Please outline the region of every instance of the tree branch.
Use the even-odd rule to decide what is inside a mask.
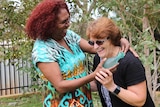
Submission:
[[[160,13],[160,10],[153,12],[148,15],[152,15]]]
[[[80,2],[79,0],[75,0],[75,2],[79,7],[80,8],[83,6]]]
[[[98,0],[93,0],[93,2],[90,7],[88,11],[89,15],[94,7],[95,5],[96,7],[96,1]]]

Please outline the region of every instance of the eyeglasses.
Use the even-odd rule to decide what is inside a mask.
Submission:
[[[108,37],[103,40],[98,40],[94,42],[95,41],[88,41],[88,43],[92,46],[94,46],[95,42],[97,45],[102,45],[105,41],[109,39],[109,37]]]
[[[68,19],[62,21],[62,22],[59,23],[61,24],[68,24],[70,22],[70,18],[66,18]]]

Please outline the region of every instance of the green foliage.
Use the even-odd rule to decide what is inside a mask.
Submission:
[[[21,56],[24,55],[24,52],[22,52],[22,47],[26,49],[28,46],[29,45],[26,39],[25,39],[26,37],[23,30],[25,21],[25,17],[23,16],[26,16],[22,10],[20,8],[18,11],[18,7],[16,7],[14,6],[14,2],[8,2],[6,1],[2,3],[0,9],[2,10],[1,19],[0,18],[2,25],[1,23],[0,36],[1,42],[4,41],[6,42],[7,48],[6,47],[2,47],[4,48],[4,52],[5,54],[4,59],[11,59],[23,57]]]
[[[159,78],[160,68],[160,59],[159,61],[160,52],[159,46],[160,42],[157,38],[157,41],[154,36],[156,32],[157,33],[160,34],[160,20],[159,16],[160,12],[160,1],[158,0],[129,0],[125,1],[117,0],[107,0],[106,7],[115,12],[117,16],[115,19],[115,21],[121,30],[124,37],[128,38],[132,46],[136,51],[139,55],[141,57],[139,57],[143,63],[146,70],[147,80],[150,92],[158,89],[156,88],[160,86],[157,82],[158,78]],[[152,94],[153,100],[155,96],[155,95]]]
[[[136,51],[139,55],[146,69],[146,72],[149,72],[154,71],[157,76],[158,77],[158,75],[160,67],[159,63],[160,63],[159,59],[160,53],[159,44],[160,41],[156,40],[154,36],[156,32],[157,33],[160,34],[160,20],[159,16],[160,12],[160,1],[158,0],[124,0],[126,1],[118,0],[98,0],[98,2],[96,2],[96,0],[83,1],[79,0],[67,0],[74,4],[74,6],[78,6],[78,9],[81,13],[82,11],[81,16],[77,22],[74,22],[71,28],[73,29],[76,28],[75,32],[78,28],[78,33],[82,35],[85,35],[84,30],[81,30],[82,27],[86,29],[86,25],[82,23],[87,23],[94,18],[101,17],[99,16],[104,16],[108,17],[111,10],[117,16],[115,17],[111,17],[117,24],[119,27],[123,36],[124,37],[125,37],[130,41],[131,45]],[[152,83],[153,81],[153,84],[157,84],[157,80],[158,78],[155,78],[151,77],[153,73],[154,72],[146,74],[146,76],[152,78],[152,79],[148,80],[149,82],[150,90],[157,88],[159,86],[153,86]],[[92,61],[92,57],[91,59],[89,55],[86,56],[88,57],[87,62],[88,60]],[[77,13],[74,12],[79,12],[73,10],[73,15]],[[89,3],[88,7],[87,9],[85,4]],[[88,66],[92,66],[92,64],[91,65],[90,64],[90,62]],[[91,5],[93,4],[94,6]]]
[[[157,65],[160,63],[158,59],[160,55],[160,48],[160,44],[158,40],[155,40],[154,35],[155,31],[160,34],[160,20],[159,16],[160,12],[160,0],[124,0],[126,1],[118,0],[97,0],[99,1],[93,0],[66,0],[70,9],[71,15],[71,29],[78,33],[78,34],[84,38],[86,38],[85,32],[88,23],[92,20],[98,18],[96,17],[104,16],[108,17],[110,15],[109,12],[113,11],[116,17],[111,17],[117,24],[121,30],[123,37],[127,37],[130,42],[132,47],[136,50],[139,55],[144,65],[151,65],[151,71],[153,71],[156,65],[155,62],[156,60]],[[30,13],[34,6],[42,0],[20,0],[20,4],[12,1],[8,2],[7,0],[0,0],[0,12],[1,10],[0,19],[0,45],[0,60],[11,59],[19,59],[23,58],[24,61],[31,63],[31,52],[33,44],[32,40],[28,39],[24,31],[25,22]],[[39,81],[38,74],[34,70],[32,66],[29,69],[27,66],[19,69],[22,71],[29,72],[34,81]],[[93,58],[92,54],[91,56],[87,54],[87,64],[91,69]],[[146,48],[149,52],[149,55],[144,54]],[[158,65],[158,73],[160,69]],[[36,84],[34,88],[37,88]]]
[[[20,71],[29,73],[32,79],[33,87],[34,88],[39,89],[37,85],[37,80],[41,86],[41,82],[39,81],[38,80],[38,75],[35,71],[31,62],[31,53],[33,45],[33,41],[29,39],[26,35],[24,31],[24,28],[26,20],[30,13],[32,8],[41,0],[21,0],[20,3],[15,1],[14,2],[12,1],[8,2],[7,0],[3,0],[1,1],[0,2],[0,8],[1,12],[0,17],[0,44],[1,42],[0,49],[0,53],[1,57],[0,60],[13,59],[11,60],[18,59],[16,60],[22,59],[22,62],[12,61],[14,62],[12,62],[15,67],[16,65],[19,71]],[[19,66],[19,65],[23,65],[24,66]]]

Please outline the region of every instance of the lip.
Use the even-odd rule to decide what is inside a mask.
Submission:
[[[101,54],[104,50],[104,48],[98,48],[97,51],[98,54]]]
[[[67,28],[66,28],[62,30],[64,31],[62,32],[66,33],[67,32]]]
[[[67,29],[65,29],[62,31],[62,35],[64,35],[65,36],[67,32]]]

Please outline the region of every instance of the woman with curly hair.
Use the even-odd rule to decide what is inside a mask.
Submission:
[[[91,90],[89,82],[93,81],[96,74],[102,67],[103,62],[99,64],[99,67],[92,73],[88,75],[84,65],[85,56],[84,52],[95,53],[94,47],[88,44],[88,41],[82,38],[77,34],[71,30],[67,30],[70,25],[70,14],[67,6],[64,0],[44,0],[35,7],[27,20],[25,29],[27,34],[31,39],[35,40],[32,52],[32,58],[34,66],[40,77],[44,81],[44,85],[47,89],[47,95],[44,100],[43,106],[46,107],[93,107],[93,104],[91,96]],[[129,47],[128,41],[122,38],[123,48],[128,47],[124,50],[127,51]]]

